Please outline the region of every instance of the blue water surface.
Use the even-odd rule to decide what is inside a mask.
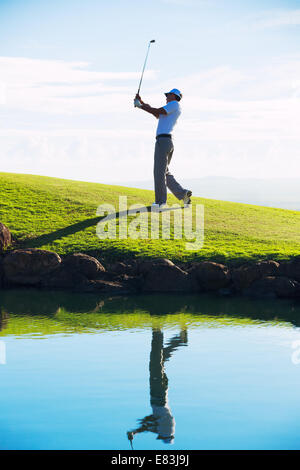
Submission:
[[[100,302],[95,298],[96,309],[92,309],[90,296],[85,310],[83,297],[72,298],[72,302],[80,304],[80,309],[64,307],[64,297],[46,299],[47,293],[24,293],[23,304],[21,292],[8,291],[1,300],[2,328],[0,338],[6,349],[5,363],[0,365],[0,449],[108,449],[121,450],[133,448],[137,450],[146,449],[300,449],[300,365],[295,359],[295,342],[300,340],[298,322],[300,307],[292,302],[257,301],[211,298],[207,296],[179,296],[175,299],[163,295],[157,300],[156,311],[151,311],[151,298],[146,296],[127,299],[106,299]]]

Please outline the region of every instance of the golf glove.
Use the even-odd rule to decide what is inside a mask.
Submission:
[[[136,107],[141,108],[142,106],[141,102],[136,98],[134,101],[134,107]]]

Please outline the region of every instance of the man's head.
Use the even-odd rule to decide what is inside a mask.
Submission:
[[[174,88],[175,89],[170,90],[170,92],[166,92],[165,95],[166,95],[167,103],[175,100],[180,101],[182,99],[182,95],[180,91],[179,90]]]

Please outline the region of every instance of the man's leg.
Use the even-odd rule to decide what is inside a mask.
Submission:
[[[168,167],[170,163],[173,154],[174,148],[173,146],[173,148],[169,155],[168,156],[168,164],[166,172],[166,180],[167,186],[170,190],[175,196],[177,198],[181,200],[183,199],[187,191],[187,190],[182,187],[176,180],[172,174],[170,172]]]
[[[173,149],[173,144],[171,139],[167,138],[159,138],[156,142],[155,148],[154,163],[154,176],[155,198],[155,203],[160,204],[166,203],[167,197],[166,174],[168,163],[168,158]]]

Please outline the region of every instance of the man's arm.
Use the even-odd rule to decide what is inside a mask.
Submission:
[[[144,103],[139,95],[136,95],[136,99],[137,99],[140,101],[142,105],[140,109],[142,109],[147,112],[153,115],[158,119],[161,114],[163,115],[167,115],[167,113],[165,109],[163,107],[159,108],[154,108],[152,107],[148,104]]]
[[[153,115],[158,119],[161,114],[166,115],[168,115],[167,114],[166,110],[162,107],[163,108],[154,108],[152,107],[148,104],[143,103],[141,109],[142,109],[147,112]]]

